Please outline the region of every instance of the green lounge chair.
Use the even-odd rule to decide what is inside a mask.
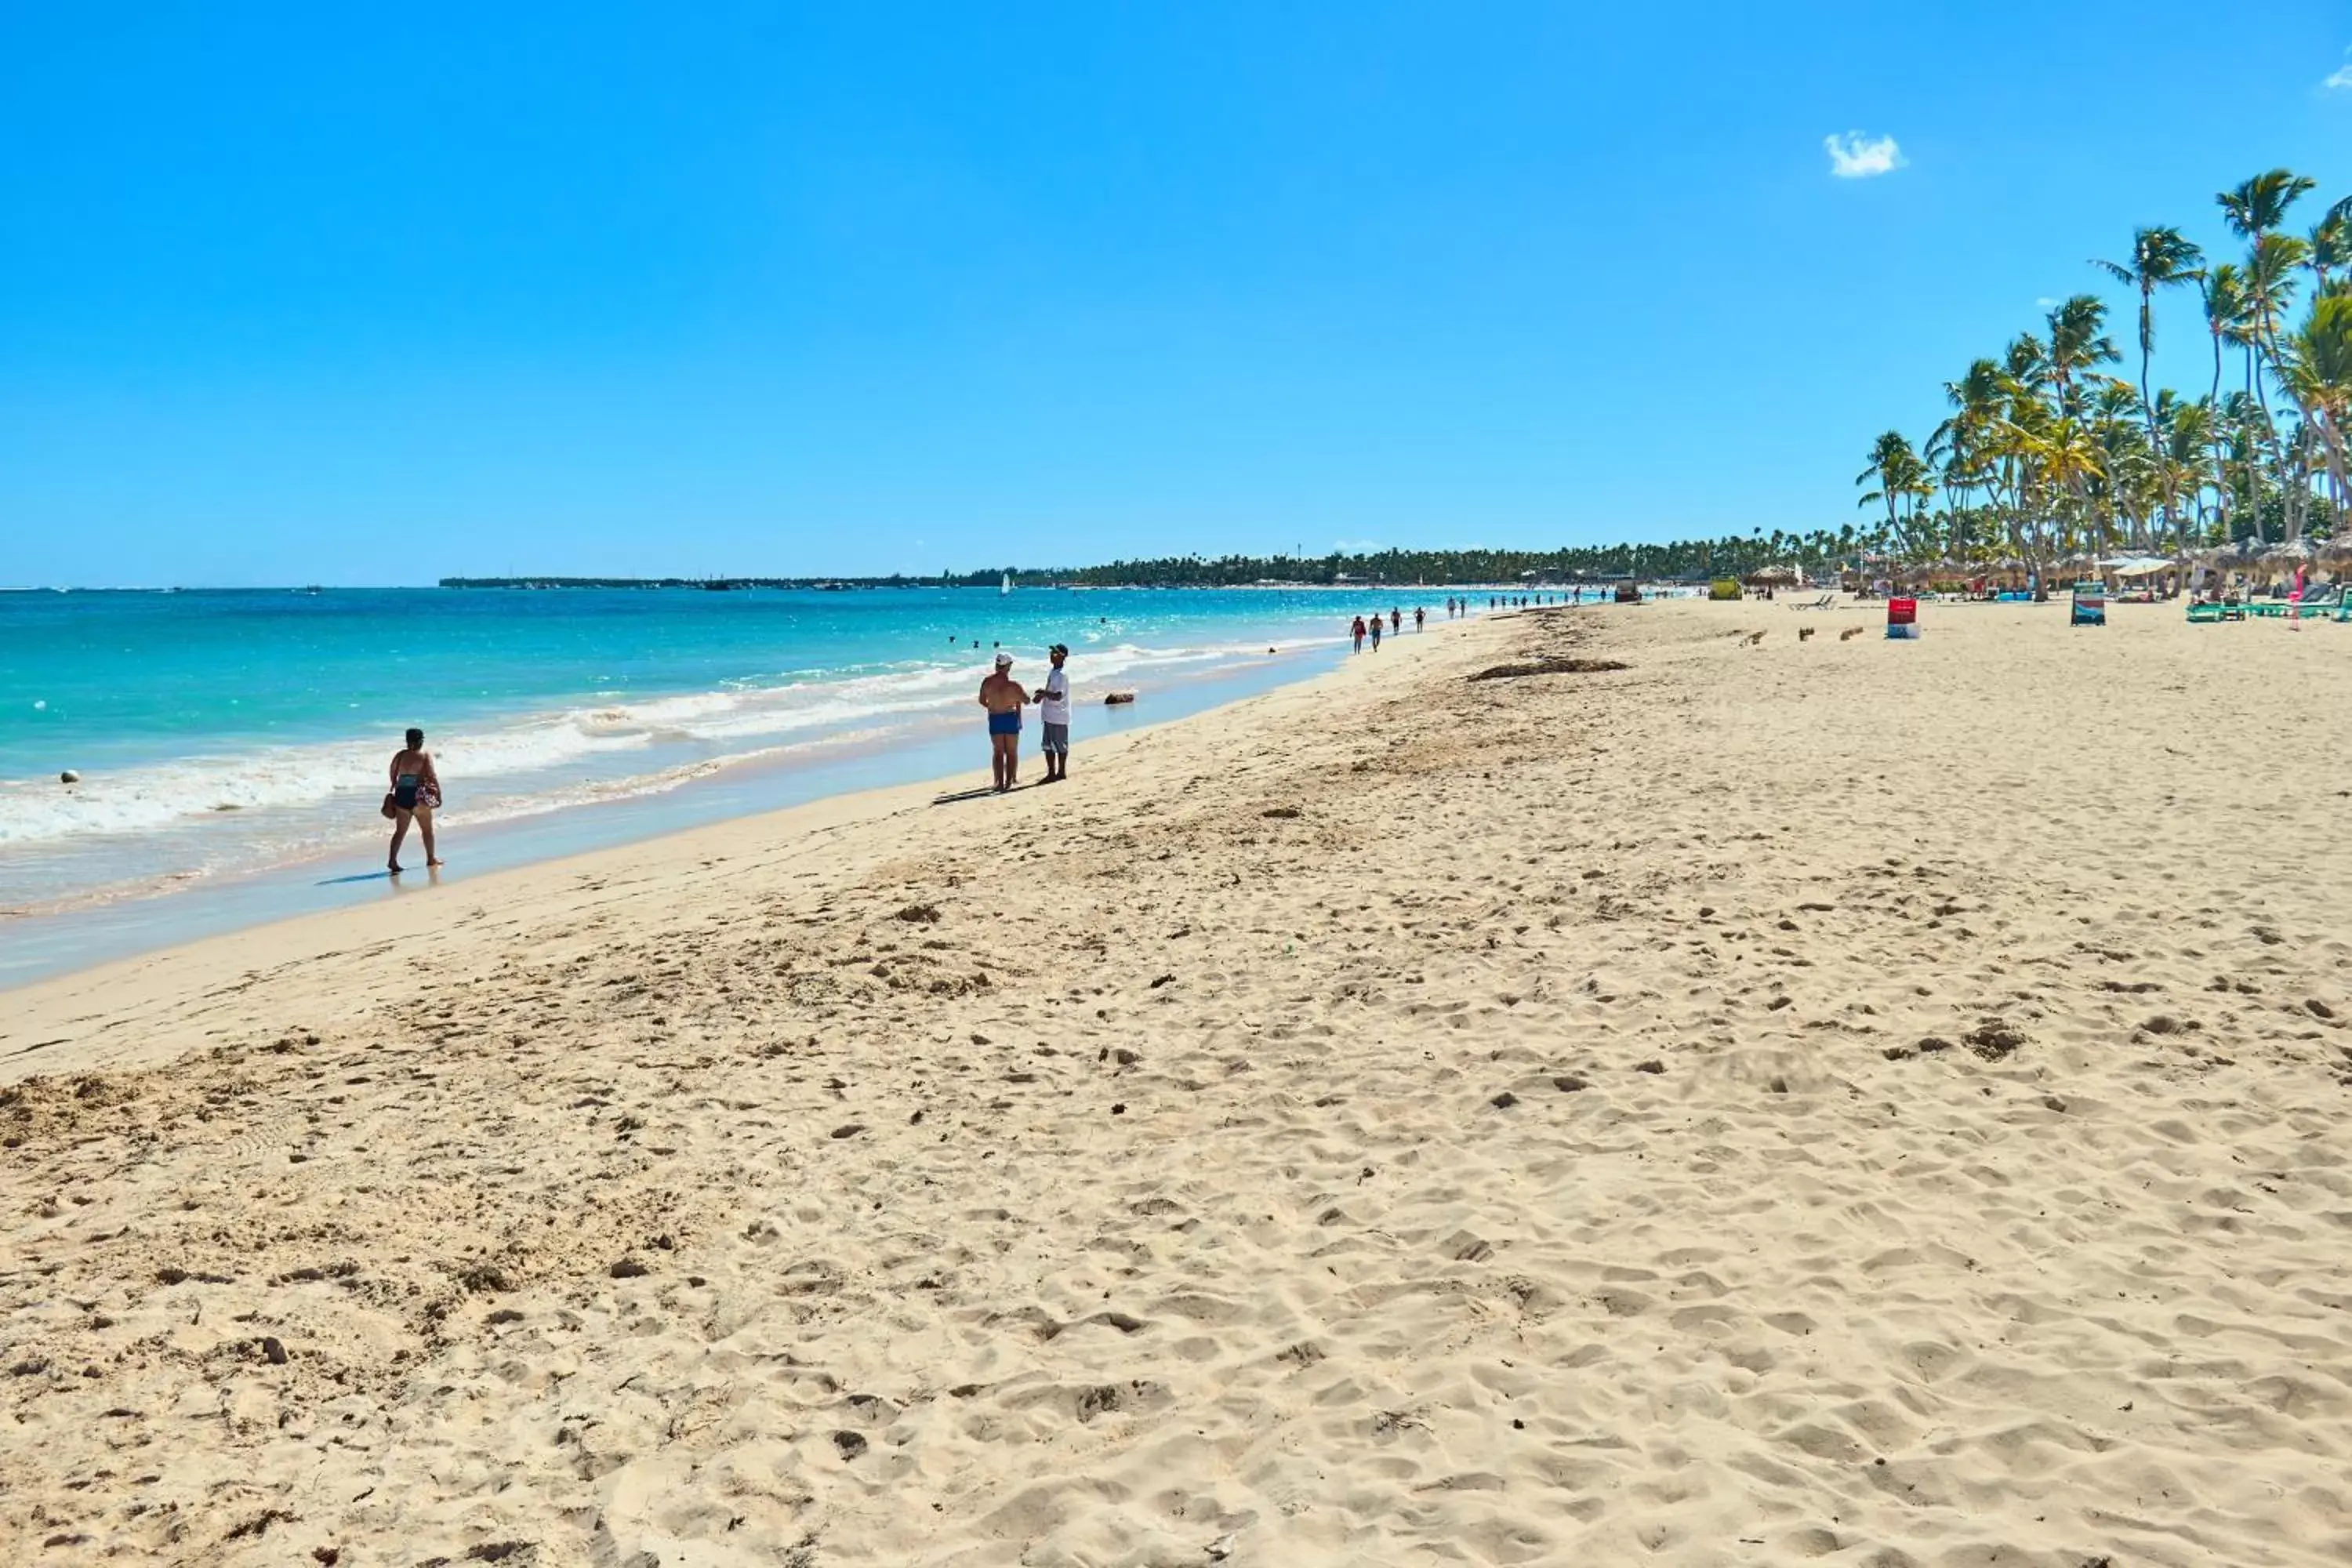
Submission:
[[[2225,619],[2224,610],[2228,607],[2219,602],[2191,602],[2188,607],[2188,619],[2191,624],[2218,623]]]

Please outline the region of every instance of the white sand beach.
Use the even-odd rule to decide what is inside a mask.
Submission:
[[[931,788],[866,795],[218,939],[0,994],[1,1562],[637,1568],[1395,1564],[2311,1565],[2352,1559],[2352,896],[2351,626],[2183,625],[2179,608],[2116,608],[2105,629],[2069,630],[2063,605],[1925,606],[1920,642],[1883,641],[1876,609],[1675,603],[1432,626],[1316,680],[1078,752],[1068,784],[934,806]],[[1472,682],[1475,670],[1547,656],[1625,667]]]

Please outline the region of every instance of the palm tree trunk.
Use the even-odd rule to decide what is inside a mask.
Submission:
[[[2217,325],[2210,331],[2213,353],[2213,374],[2209,401],[2210,412],[2209,434],[2213,451],[2215,477],[2217,481],[2216,507],[2221,533],[2225,541],[2229,538],[2226,448],[2223,439],[2224,431],[2219,399],[2219,387],[2223,369],[2222,334]]]
[[[2268,455],[2273,467],[2277,464],[2275,430],[2267,404],[2267,395],[2259,366],[2261,327],[2258,320],[2246,345],[2248,390],[2254,397],[2262,417],[2262,428],[2254,433],[2253,446],[2256,455]],[[2252,536],[2257,542],[2267,542],[2261,504],[2262,477],[2257,464],[2251,460],[2245,465],[2249,491]]]
[[[2154,409],[2149,392],[2149,365],[2152,334],[2152,283],[2143,278],[2140,321],[2140,344],[2142,351],[2142,370],[2140,388],[2151,457],[2161,462]],[[2161,531],[2169,531],[2172,521],[2172,510],[2168,494],[2159,493]]]

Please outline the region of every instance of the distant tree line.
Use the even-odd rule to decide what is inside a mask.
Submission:
[[[1503,584],[1528,581],[1692,580],[1744,575],[1769,566],[1798,565],[1811,574],[1846,563],[1873,542],[1873,531],[1850,526],[1803,533],[1758,531],[1722,538],[1534,551],[1484,549],[1434,551],[1391,550],[1317,556],[1192,555],[1126,560],[1084,568],[996,568],[926,576],[814,578],[752,577],[646,579],[551,576],[440,579],[448,588],[660,588],[676,589],[948,587],[993,589],[1006,579],[1024,589],[1066,584],[1105,586],[1224,587],[1276,584]]]
[[[1803,533],[1759,531],[1716,539],[1625,543],[1543,551],[1483,549],[1427,551],[1393,549],[1319,556],[1185,556],[1119,561],[1072,572],[1061,580],[1089,585],[1234,586],[1265,583],[1491,584],[1537,580],[1693,579],[1743,575],[1773,565],[1798,565],[1811,572],[1835,565],[1858,553],[1863,537],[1853,526]]]

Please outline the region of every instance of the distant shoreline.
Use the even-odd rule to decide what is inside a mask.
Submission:
[[[735,578],[626,578],[540,576],[440,578],[434,585],[442,589],[480,591],[633,590],[743,591],[841,591],[887,589],[1001,589],[997,574],[921,577]],[[1249,589],[1304,591],[1442,590],[1455,592],[1527,592],[1606,586],[1623,578],[1595,577],[1522,582],[1480,581],[1411,582],[1370,579],[1323,580],[1262,578],[1245,582],[1076,581],[1073,575],[1011,573],[1011,587],[1020,590],[1109,591],[1244,590]]]

